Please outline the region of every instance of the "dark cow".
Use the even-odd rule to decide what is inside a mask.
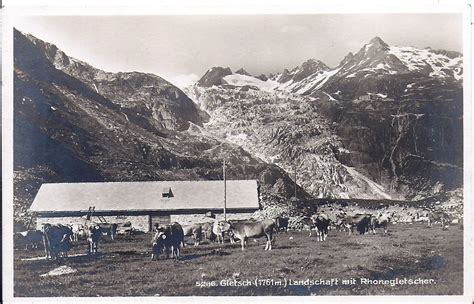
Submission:
[[[14,242],[15,246],[21,247],[25,246],[25,250],[36,248],[34,249],[38,248],[38,245],[43,243],[43,232],[40,230],[27,230],[29,231],[25,231],[14,233]]]
[[[273,233],[275,228],[275,224],[274,220],[268,219],[260,221],[242,221],[230,223],[223,222],[222,226],[222,230],[229,231],[237,238],[241,240],[242,251],[244,251],[245,246],[248,238],[259,238],[265,236],[267,240],[265,250],[271,250],[272,248]]]
[[[98,225],[91,225],[87,231],[88,235],[87,237],[88,245],[88,254],[96,254],[98,251],[98,245],[103,235],[103,233],[102,228]]]
[[[198,246],[202,240],[202,234],[203,236],[202,229],[202,228],[200,224],[194,224],[192,225],[182,226],[183,229],[184,236],[192,236],[194,240],[194,246]]]
[[[285,217],[278,217],[276,218],[275,219],[275,228],[277,232],[279,232],[284,231],[286,234],[288,230],[289,218]]]
[[[113,242],[117,233],[118,224],[112,223],[114,224],[104,223],[96,223],[88,227],[87,234],[87,239],[89,247],[88,248],[88,254],[96,254],[98,251],[98,246],[99,242],[104,236],[108,236]]]
[[[354,226],[360,234],[366,234],[372,227],[372,218],[371,214],[355,214],[357,215],[349,216],[345,216],[342,220],[342,225],[348,229],[349,231],[349,235],[351,235],[353,231]]]
[[[316,229],[317,239],[317,241],[325,241],[327,237],[328,233],[328,229],[330,225],[331,222],[329,218],[326,214],[321,213],[317,215],[312,218],[314,225]]]
[[[59,257],[67,257],[67,253],[72,247],[72,239],[73,233],[71,228],[60,224],[54,225],[48,224],[43,225],[43,241],[46,255],[46,259],[50,259],[55,260]]]
[[[172,257],[177,259],[180,257],[181,245],[184,241],[184,233],[182,228],[179,223],[174,222],[174,223],[167,225],[163,225],[159,227],[153,239],[152,247],[152,260],[157,259],[163,250],[166,254],[166,258],[169,258],[169,251],[171,251]]]

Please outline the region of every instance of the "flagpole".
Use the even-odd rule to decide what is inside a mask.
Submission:
[[[223,165],[223,170],[224,186],[224,211],[223,209],[224,215],[224,219],[226,222],[226,162],[224,158]]]

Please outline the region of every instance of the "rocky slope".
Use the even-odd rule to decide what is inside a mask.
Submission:
[[[393,197],[383,189],[383,187],[363,176],[350,167],[350,151],[344,148],[342,141],[334,132],[332,124],[320,114],[312,98],[303,97],[294,95],[273,93],[257,90],[242,90],[238,88],[221,87],[203,88],[199,86],[194,86],[187,89],[188,95],[198,102],[201,108],[209,113],[211,118],[205,125],[206,130],[225,140],[229,141],[242,147],[251,154],[259,157],[267,162],[276,164],[287,172],[292,178],[296,169],[296,180],[307,192],[316,197],[334,197],[347,198],[351,197],[388,199]]]
[[[15,30],[14,39],[14,142],[15,196],[15,221],[25,223],[29,217],[26,211],[41,183],[45,182],[171,180],[222,179],[222,158],[228,158],[227,176],[231,179],[258,179],[262,181],[261,192],[267,197],[290,198],[294,190],[293,182],[284,171],[275,165],[267,164],[235,145],[217,138],[202,128],[203,124],[208,118],[182,91],[158,76],[141,73],[107,73],[68,56],[54,46]],[[301,195],[308,199],[309,195],[299,188]]]

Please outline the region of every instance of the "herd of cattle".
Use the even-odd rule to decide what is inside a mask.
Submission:
[[[255,219],[222,221],[215,220],[211,222],[182,225],[176,222],[164,225],[155,224],[153,228],[152,249],[152,259],[156,260],[163,252],[168,259],[170,253],[173,258],[179,258],[181,249],[185,244],[185,237],[192,237],[194,246],[199,246],[203,240],[224,244],[224,236],[228,237],[230,244],[240,240],[242,251],[247,245],[247,240],[265,237],[266,241],[265,250],[271,250],[275,232],[288,232],[289,218],[278,217],[274,219],[253,220]],[[118,224],[96,223],[89,226],[81,225],[44,224],[42,230],[31,230],[14,234],[14,241],[17,246],[21,244],[27,249],[43,245],[47,259],[55,260],[67,256],[70,249],[80,240],[87,240],[88,248],[88,254],[97,254],[99,241],[105,237],[112,241],[116,239]],[[310,230],[309,237],[315,232],[317,241],[326,241],[329,230],[346,231],[351,235],[355,229],[359,234],[376,233],[376,228],[383,228],[386,234],[394,214],[362,214],[348,215],[343,213],[338,215],[332,220],[323,212],[301,220],[304,230]],[[445,225],[445,217],[434,212],[427,220],[429,226],[436,222]]]

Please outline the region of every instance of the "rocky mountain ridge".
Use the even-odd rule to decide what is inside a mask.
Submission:
[[[289,92],[301,95],[312,95],[316,97],[322,90],[336,100],[351,100],[363,95],[378,95],[396,99],[409,98],[413,95],[431,90],[441,91],[462,87],[463,63],[462,54],[453,51],[435,50],[428,47],[424,48],[390,46],[379,37],[374,37],[370,42],[366,44],[355,54],[350,52],[336,67],[331,68],[319,60],[310,59],[290,71],[286,70],[275,75],[254,77],[247,73],[232,73],[231,68],[213,67],[207,73],[214,72],[214,85],[228,84],[224,78],[229,75],[238,74],[252,77],[264,81],[263,87],[271,87],[271,91],[275,90]],[[201,86],[208,74],[206,73],[197,84]],[[225,73],[218,74],[223,69]],[[277,84],[271,82],[276,80]],[[255,86],[260,89],[259,85]]]
[[[291,176],[296,167],[302,171],[301,183],[306,190],[316,196],[344,197],[348,196],[377,197],[387,195],[396,197],[419,198],[462,186],[462,55],[455,52],[390,46],[376,36],[355,54],[349,53],[338,66],[332,69],[320,62],[312,59],[291,71],[287,70],[264,81],[245,75],[227,74],[221,78],[224,84],[205,87],[197,84],[184,90],[211,117],[205,128],[214,130],[218,136],[240,145],[251,153],[281,166]],[[353,188],[346,185],[355,180],[366,180]],[[338,179],[331,173],[322,174],[325,170],[329,172],[336,172],[344,178]],[[307,150],[304,154],[311,155],[310,159],[303,157],[301,151]],[[274,137],[286,138],[275,144]]]

